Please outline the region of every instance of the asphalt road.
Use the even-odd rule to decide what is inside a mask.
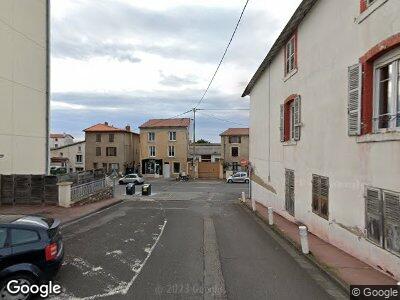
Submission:
[[[347,299],[344,293],[326,276],[283,240],[260,224],[253,216],[236,203],[242,191],[247,191],[248,186],[244,184],[228,184],[217,181],[177,182],[160,180],[153,182],[153,195],[148,197],[132,196],[121,196],[127,201],[63,228],[66,252],[65,262],[56,279],[62,286],[65,292],[57,299],[262,299]],[[124,194],[124,187],[119,187],[117,192]]]

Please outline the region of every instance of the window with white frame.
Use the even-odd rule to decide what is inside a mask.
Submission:
[[[390,129],[395,129],[400,127],[400,50],[392,52],[375,63],[375,77],[374,108],[374,125],[375,131]]]
[[[295,59],[296,53],[296,35],[293,35],[291,39],[288,42],[285,47],[285,73],[287,74],[291,73],[295,68],[296,70],[296,57]]]
[[[168,156],[171,157],[175,157],[175,146],[168,146]]]
[[[156,147],[154,146],[149,146],[149,156],[151,157],[155,157],[156,155]]]
[[[149,132],[148,135],[148,141],[155,141],[155,132]]]
[[[169,141],[176,141],[176,131],[170,131],[169,134]]]

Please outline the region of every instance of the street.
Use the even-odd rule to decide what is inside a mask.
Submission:
[[[124,202],[71,224],[63,229],[64,240],[66,251],[65,262],[56,279],[63,287],[64,293],[54,299],[155,299],[315,299],[346,299],[345,294],[331,280],[280,237],[266,229],[248,212],[240,207],[237,200],[243,191],[249,192],[247,184],[227,184],[221,181],[179,182],[159,180],[153,182],[153,195],[148,197],[126,196]],[[118,186],[118,193],[124,194],[124,186]]]

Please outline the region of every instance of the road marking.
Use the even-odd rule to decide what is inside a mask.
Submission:
[[[204,239],[203,243],[204,251],[204,290],[203,299],[227,299],[225,284],[220,261],[215,229],[213,221],[210,217],[204,217]]]

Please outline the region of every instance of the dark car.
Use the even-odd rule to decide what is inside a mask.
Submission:
[[[62,263],[64,252],[59,220],[37,216],[9,215],[0,215],[0,299],[28,299],[29,297],[21,297],[15,298],[15,295],[11,296],[7,291],[6,286],[10,280],[17,280],[19,284],[31,285],[35,284],[39,285],[52,279],[59,269]]]

